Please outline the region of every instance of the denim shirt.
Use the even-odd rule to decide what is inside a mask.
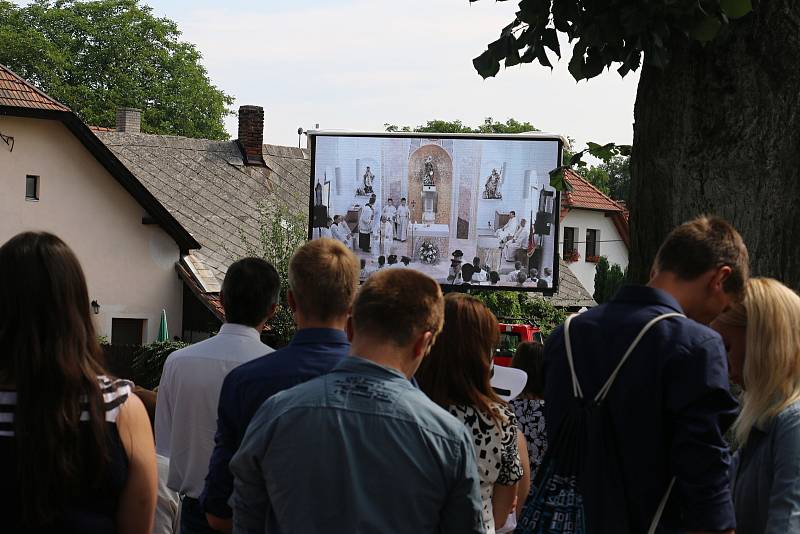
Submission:
[[[723,436],[735,417],[737,404],[729,391],[726,353],[720,335],[705,326],[686,318],[670,318],[658,322],[643,338],[622,368],[605,401],[610,410],[614,437],[619,453],[620,474],[626,493],[628,519],[632,532],[646,532],[658,505],[674,475],[676,481],[662,519],[662,527],[673,529],[723,531],[736,526],[729,475],[730,453]],[[640,286],[625,286],[610,302],[578,315],[572,322],[570,333],[576,371],[585,398],[592,398],[604,384],[628,347],[646,323],[660,314],[683,312],[678,302],[669,294],[658,289]],[[572,396],[571,376],[565,353],[563,326],[547,338],[545,346],[545,416],[549,438],[554,442]]]
[[[764,429],[752,428],[746,446],[736,453],[733,470],[734,484],[734,499],[737,522],[737,534],[783,534],[800,532],[800,400],[783,409]]]
[[[241,446],[229,465],[235,477],[233,504],[235,533],[281,533],[328,534],[332,532],[362,533],[467,534],[483,532],[478,471],[471,439],[464,425],[426,397],[399,372],[356,357],[348,357],[329,374],[275,395],[263,404],[251,422]]]

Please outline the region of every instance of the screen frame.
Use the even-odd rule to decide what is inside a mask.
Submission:
[[[563,151],[567,141],[562,135],[544,132],[534,132],[518,134],[446,133],[416,132],[376,132],[321,130],[310,130],[305,132],[307,136],[307,147],[310,159],[308,207],[308,226],[307,241],[311,241],[313,237],[315,167],[316,137],[351,137],[394,138],[403,137],[425,139],[443,139],[508,140],[517,141],[521,140],[540,141],[556,141],[558,145],[557,154],[558,162],[563,162]],[[561,208],[561,191],[555,190],[553,222],[554,228],[554,241],[553,286],[546,288],[481,285],[470,285],[465,287],[461,285],[439,283],[444,293],[467,290],[474,291],[506,291],[536,293],[551,297],[560,289],[560,260],[559,247],[561,224],[560,216]]]

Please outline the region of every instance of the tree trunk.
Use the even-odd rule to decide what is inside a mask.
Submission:
[[[800,3],[796,0],[760,0],[749,15],[728,25],[712,44],[702,47],[696,44],[676,50],[668,67],[664,71],[648,66],[642,72],[636,100],[632,162],[630,275],[633,281],[644,282],[661,241],[673,227],[702,213],[724,216],[739,229],[749,249],[753,274],[778,278],[793,288],[800,288],[800,72]]]

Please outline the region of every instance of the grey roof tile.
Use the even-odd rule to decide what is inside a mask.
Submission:
[[[229,263],[246,252],[245,242],[256,243],[259,235],[259,202],[275,198],[291,210],[306,213],[308,206],[310,160],[307,150],[264,144],[263,153],[267,167],[244,166],[237,143],[170,136],[113,132],[95,132],[98,136],[119,159],[202,245],[202,249],[191,252],[194,257],[210,268],[220,283]]]

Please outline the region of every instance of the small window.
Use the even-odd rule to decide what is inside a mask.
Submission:
[[[597,262],[599,255],[599,249],[598,242],[599,230],[593,229],[587,229],[586,236],[586,262]]]
[[[572,227],[565,227],[564,230],[563,251],[562,258],[569,258],[572,254],[572,252],[576,249],[575,244],[575,240],[576,228]]]
[[[26,175],[26,191],[25,195],[26,200],[39,200],[39,176],[31,175]]]

